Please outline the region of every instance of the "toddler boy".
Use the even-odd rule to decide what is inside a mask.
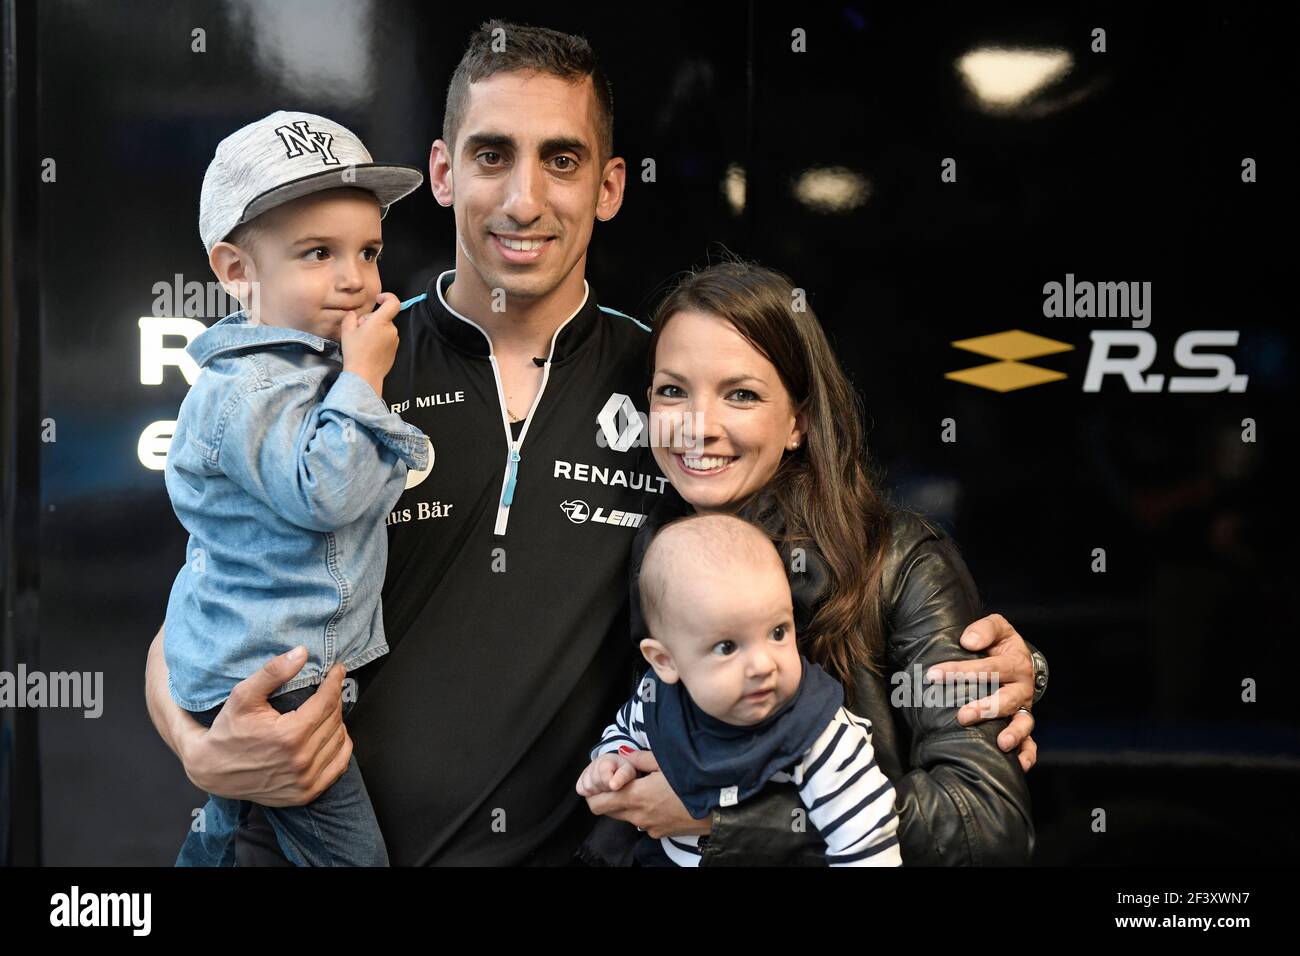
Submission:
[[[420,186],[423,176],[412,167],[376,164],[360,140],[346,128],[315,114],[279,111],[238,130],[220,143],[203,181],[198,225],[213,271],[244,308],[215,323],[186,348],[203,371],[182,403],[166,462],[165,482],[174,510],[190,534],[186,562],[173,583],[163,630],[172,699],[210,727],[236,684],[290,648],[305,648],[306,664],[269,701],[282,714],[302,705],[337,661],[350,671],[387,653],[380,597],[387,559],[386,517],[405,486],[408,469],[425,470],[431,456],[427,437],[385,406],[380,390],[395,357],[397,298],[381,291],[377,261],[382,245],[380,221],[390,205]],[[285,855],[298,866],[388,865],[388,856],[355,757],[343,775],[306,807],[264,807]],[[211,795],[178,854],[177,865],[234,865],[234,835],[252,804]]]

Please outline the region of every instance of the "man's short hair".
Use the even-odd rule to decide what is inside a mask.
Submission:
[[[494,18],[482,24],[471,36],[467,48],[453,74],[448,88],[442,138],[453,151],[468,103],[470,84],[498,73],[521,71],[537,71],[571,81],[577,81],[589,76],[595,93],[598,145],[601,167],[613,156],[613,107],[611,86],[586,39],[545,28],[516,24]],[[500,39],[494,36],[497,30],[505,31]]]

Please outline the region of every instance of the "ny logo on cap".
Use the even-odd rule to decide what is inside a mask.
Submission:
[[[295,158],[306,152],[321,153],[323,163],[329,165],[338,165],[339,161],[330,150],[334,134],[310,130],[306,120],[300,120],[292,124],[278,127],[274,131],[281,139],[286,149],[286,158]]]

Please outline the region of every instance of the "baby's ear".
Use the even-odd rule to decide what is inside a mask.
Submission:
[[[645,659],[655,671],[660,680],[667,684],[675,683],[679,677],[671,652],[659,641],[651,636],[640,641],[640,649]]]

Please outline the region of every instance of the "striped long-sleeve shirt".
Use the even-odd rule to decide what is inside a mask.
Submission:
[[[769,781],[794,783],[810,819],[827,844],[827,860],[830,866],[902,866],[897,835],[898,822],[894,807],[895,790],[874,759],[870,722],[841,706],[822,734],[790,769],[774,774]],[[618,751],[621,746],[654,751],[644,730],[643,703],[636,695],[622,707],[590,755],[593,762],[599,755]],[[664,836],[660,842],[668,858],[680,866],[699,866],[701,852],[696,835]],[[672,741],[661,741],[658,746],[670,746]]]

